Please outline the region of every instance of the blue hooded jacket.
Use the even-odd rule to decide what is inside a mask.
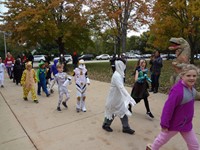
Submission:
[[[58,60],[54,60],[54,63],[51,67],[51,72],[52,72],[54,76],[58,73],[56,66],[58,62]]]

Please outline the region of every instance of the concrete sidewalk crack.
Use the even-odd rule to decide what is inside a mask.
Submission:
[[[27,136],[35,148],[37,150],[39,150],[32,139],[31,138],[21,123],[17,117],[17,116],[12,109],[6,100],[4,96],[0,90],[0,93],[3,98],[3,99],[10,110],[11,112],[14,116],[21,127],[24,132]]]

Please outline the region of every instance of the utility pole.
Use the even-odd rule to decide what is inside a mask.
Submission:
[[[5,59],[7,54],[7,50],[6,39],[5,32],[3,32],[4,36],[4,43],[5,55]]]

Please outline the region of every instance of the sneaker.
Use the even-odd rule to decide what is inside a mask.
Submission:
[[[49,97],[50,95],[51,94],[47,94],[46,97]]]
[[[131,127],[125,127],[127,128],[123,128],[122,132],[123,130],[123,133],[134,134],[135,131],[130,128]]]
[[[152,113],[151,112],[147,112],[146,114],[148,118],[149,117],[151,119],[155,118],[154,117]]]
[[[81,112],[80,111],[80,109],[78,108],[76,108],[77,113]]]
[[[113,132],[113,130],[110,126],[106,126],[105,124],[101,127],[108,132]]]
[[[151,144],[147,144],[146,149],[147,150],[152,150],[152,148]]]
[[[40,96],[41,96],[41,93],[36,94]]]
[[[61,108],[59,107],[57,107],[57,111],[61,111]]]
[[[84,112],[86,112],[86,108],[84,106],[81,110]]]
[[[67,107],[66,102],[62,102],[63,106],[66,108],[68,108],[68,105]]]
[[[39,103],[39,101],[38,100],[34,100],[34,103]]]
[[[26,101],[28,101],[27,97],[22,98]]]

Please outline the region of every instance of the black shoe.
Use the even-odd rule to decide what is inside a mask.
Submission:
[[[66,102],[62,102],[63,106],[66,108],[68,108],[68,105],[67,107]]]
[[[122,129],[123,133],[134,134],[136,132],[129,127],[123,127],[123,131]]]
[[[4,85],[1,85],[2,88],[4,88]]]
[[[61,108],[59,107],[57,107],[57,111],[61,111]]]
[[[49,97],[50,95],[51,94],[47,94],[46,97]]]
[[[27,97],[22,98],[26,101],[28,101]]]
[[[108,132],[113,132],[113,131],[112,127],[111,129],[110,126],[103,125],[102,128]]]
[[[154,92],[154,90],[152,89],[150,89],[149,92]]]
[[[54,92],[51,88],[50,93],[54,93]]]
[[[39,103],[39,101],[38,100],[34,100],[34,103]]]
[[[154,90],[153,93],[158,93],[158,91],[156,90]]]
[[[154,117],[152,113],[151,112],[147,112],[146,114],[148,118],[149,117],[151,119],[155,118]]]

